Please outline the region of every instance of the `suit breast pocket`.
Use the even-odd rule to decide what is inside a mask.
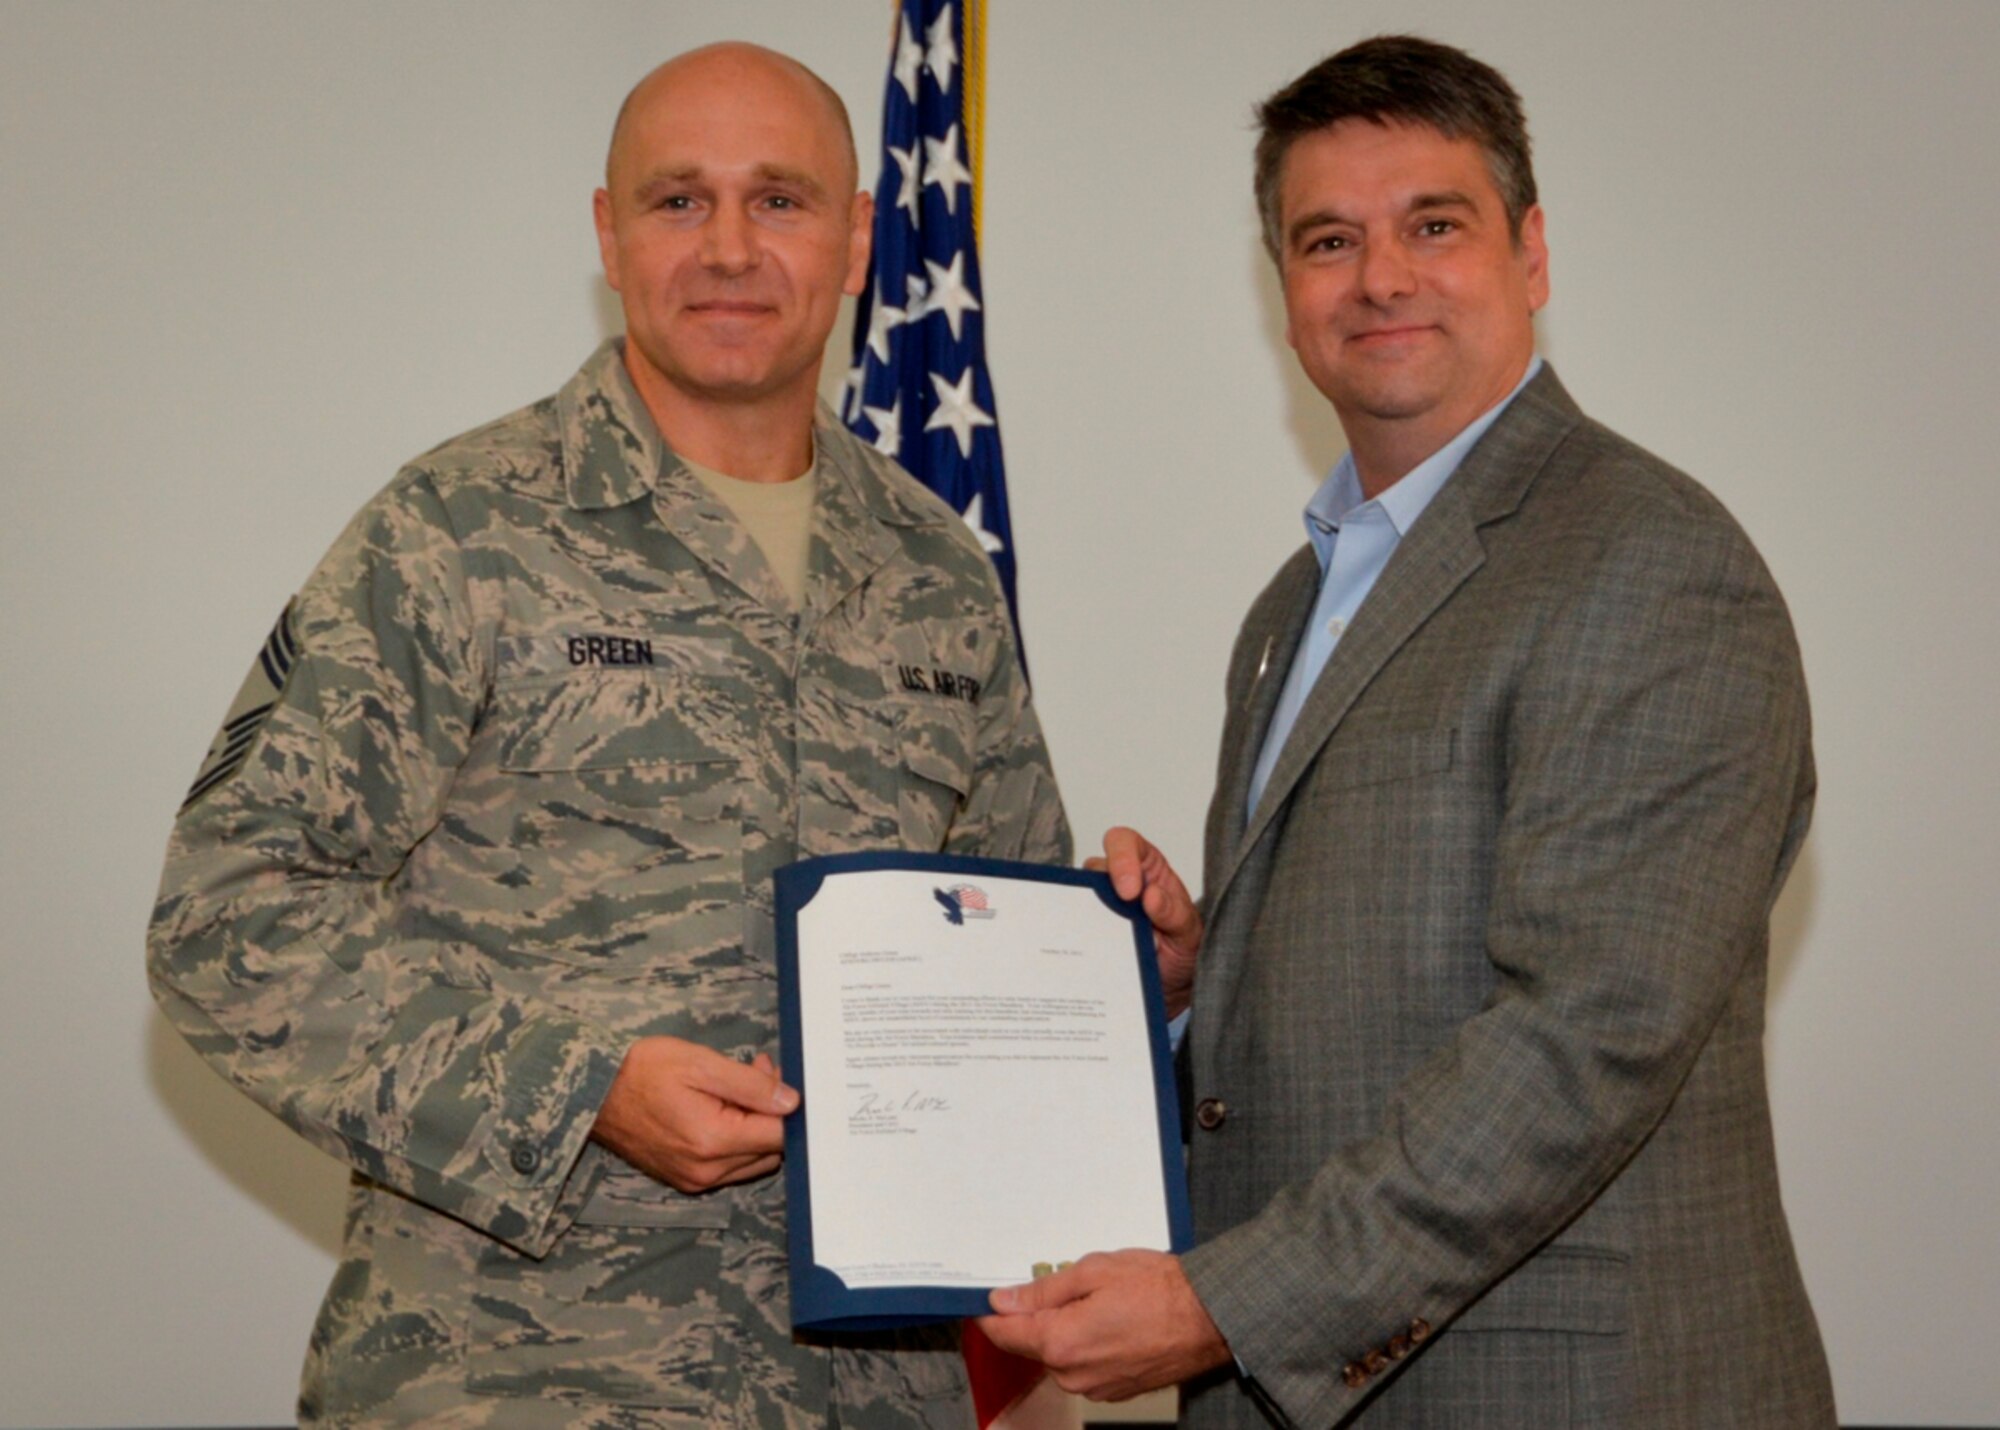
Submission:
[[[1395,731],[1363,734],[1344,740],[1338,734],[1328,744],[1313,767],[1311,782],[1314,795],[1327,795],[1379,785],[1395,784],[1449,773],[1455,766],[1457,732],[1451,728],[1414,731]]]

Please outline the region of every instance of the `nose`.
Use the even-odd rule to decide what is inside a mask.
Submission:
[[[728,276],[740,275],[755,267],[760,257],[753,225],[746,213],[732,205],[719,205],[704,227],[701,257],[704,266],[715,272]]]
[[[1369,241],[1364,247],[1361,257],[1360,282],[1363,293],[1370,302],[1380,306],[1408,296],[1416,286],[1415,268],[1405,245],[1399,238],[1392,236]]]

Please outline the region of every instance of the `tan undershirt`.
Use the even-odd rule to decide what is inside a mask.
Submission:
[[[800,477],[782,482],[758,482],[733,477],[681,458],[686,466],[743,524],[751,534],[795,610],[803,606],[817,478],[817,452],[812,465]]]

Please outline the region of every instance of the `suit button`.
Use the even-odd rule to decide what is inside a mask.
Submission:
[[[1428,1322],[1418,1317],[1410,1323],[1408,1334],[1413,1344],[1420,1344],[1427,1340],[1432,1333],[1432,1329]]]
[[[1368,1376],[1359,1364],[1350,1362],[1343,1368],[1342,1375],[1343,1382],[1349,1389],[1358,1389],[1366,1383]]]
[[[1198,1102],[1195,1111],[1195,1119],[1198,1126],[1204,1131],[1216,1131],[1227,1121],[1228,1111],[1227,1106],[1222,1100],[1214,1098],[1204,1098]]]
[[[1371,1350],[1363,1359],[1362,1365],[1367,1374],[1371,1376],[1380,1374],[1388,1368],[1389,1362],[1386,1356],[1379,1350]]]
[[[1390,1358],[1399,1361],[1409,1355],[1412,1349],[1412,1343],[1410,1337],[1404,1334],[1397,1334],[1388,1341],[1385,1348]]]
[[[541,1164],[541,1154],[538,1148],[530,1142],[523,1141],[515,1143],[510,1150],[509,1158],[510,1164],[516,1173],[526,1176],[535,1172]]]

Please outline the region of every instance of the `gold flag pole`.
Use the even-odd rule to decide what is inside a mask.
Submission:
[[[985,97],[986,0],[963,0],[964,40],[962,64],[965,106],[966,142],[973,179],[971,188],[974,241],[980,240],[983,185],[983,141]]]

